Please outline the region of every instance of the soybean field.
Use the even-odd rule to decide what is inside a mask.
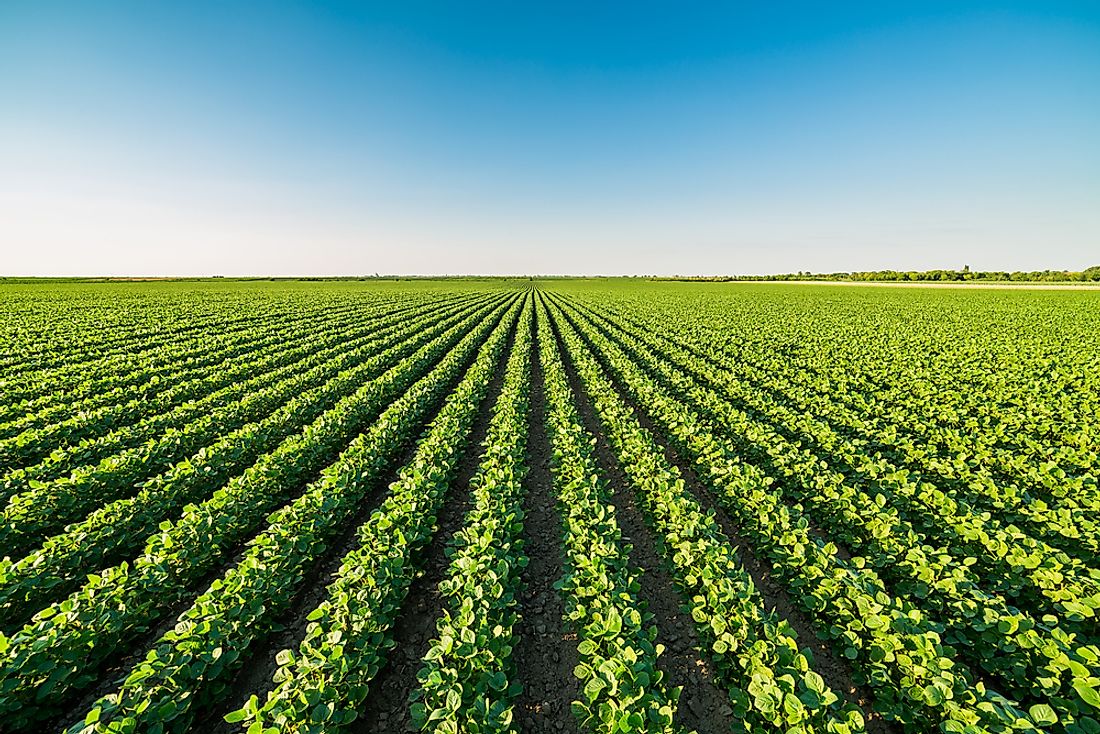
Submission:
[[[136,733],[435,732],[960,733],[1042,732],[1100,734],[1100,293],[600,280],[438,280],[0,283],[0,732]]]

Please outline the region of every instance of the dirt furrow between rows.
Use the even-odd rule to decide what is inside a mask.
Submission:
[[[516,703],[515,715],[519,730],[527,734],[575,733],[580,731],[570,703],[581,698],[581,690],[573,671],[579,662],[576,634],[566,630],[564,600],[556,585],[563,575],[565,564],[562,523],[550,468],[551,449],[546,429],[546,397],[538,347],[538,324],[533,327],[531,364],[532,370],[528,424],[526,493],[524,505],[524,551],[529,560],[524,573],[524,585],[519,595],[520,619],[517,629],[518,642],[513,653],[523,690]]]
[[[437,530],[431,542],[422,554],[420,565],[422,572],[412,583],[393,629],[394,647],[389,651],[387,661],[370,685],[370,691],[359,711],[359,717],[346,729],[351,734],[358,732],[407,732],[411,726],[409,697],[418,685],[416,676],[436,630],[436,624],[443,608],[438,589],[439,583],[446,577],[450,561],[445,551],[455,532],[461,528],[466,514],[471,506],[471,481],[479,465],[484,441],[492,418],[492,410],[501,393],[508,356],[514,346],[515,332],[514,328],[501,355],[485,398],[481,404],[457,473],[437,518]]]
[[[718,684],[704,656],[691,616],[684,611],[684,605],[658,551],[660,541],[646,524],[627,477],[622,470],[604,433],[594,407],[571,361],[567,346],[555,332],[560,352],[567,357],[563,362],[584,428],[597,437],[596,456],[601,472],[607,480],[612,493],[611,499],[625,542],[630,544],[629,556],[631,565],[642,570],[639,597],[645,604],[658,630],[657,643],[665,646],[665,652],[658,660],[658,666],[665,674],[669,687],[682,687],[675,723],[700,734],[727,732],[732,711],[728,697]]]

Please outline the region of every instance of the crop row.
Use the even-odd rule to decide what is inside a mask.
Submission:
[[[533,308],[528,306],[518,327],[499,398],[493,412],[479,465],[470,483],[472,506],[448,546],[449,567],[447,577],[438,585],[443,608],[436,625],[436,635],[418,673],[419,687],[413,692],[412,720],[421,730],[449,734],[471,731],[487,734],[514,731],[513,702],[521,687],[516,677],[516,661],[512,653],[516,642],[516,602],[521,573],[527,564],[522,538],[527,415],[529,400]]]
[[[811,536],[797,506],[784,505],[761,473],[716,439],[713,427],[676,402],[600,334],[581,328],[640,404],[644,404],[674,445],[697,464],[701,476],[708,481],[722,505],[740,522],[743,529],[771,559],[777,572],[787,580],[800,603],[820,621],[824,632],[837,641],[863,671],[863,675],[876,694],[876,710],[920,732],[934,723],[948,731],[962,731],[967,726],[980,726],[989,731],[1030,730],[1034,725],[1007,701],[972,680],[970,672],[952,660],[954,652],[939,639],[938,628],[910,604],[889,595],[874,572],[854,559],[850,562],[838,557],[834,548]],[[1049,723],[1050,706],[1037,705],[1030,718],[1041,727]]]
[[[13,469],[3,477],[3,493],[9,497],[82,468],[86,469],[118,452],[159,437],[205,414],[210,406],[238,399],[246,394],[243,383],[247,380],[249,387],[293,375],[303,360],[338,353],[344,344],[353,347],[371,340],[385,322],[378,324],[371,320],[364,324],[315,329],[309,338],[295,341],[277,340],[273,349],[228,356],[215,369],[207,368],[199,377],[169,389],[160,396],[144,395],[137,401],[150,407],[139,409],[136,422],[127,420],[125,407],[114,413],[116,406],[82,413],[69,420],[24,432],[11,439],[0,442],[0,449],[6,454],[4,464]],[[390,328],[401,323],[400,319],[392,319]],[[44,457],[37,465],[33,462]]]
[[[379,299],[365,304],[349,304],[336,309],[327,309],[320,315],[305,313],[267,322],[263,326],[220,333],[216,331],[204,334],[192,343],[175,344],[143,354],[139,357],[123,352],[106,360],[96,369],[73,369],[70,374],[45,375],[40,388],[20,402],[10,391],[6,396],[14,402],[0,408],[0,420],[4,421],[3,435],[7,436],[10,432],[49,424],[80,412],[126,402],[131,398],[154,394],[183,379],[202,375],[226,357],[271,344],[278,344],[279,340],[272,337],[285,330],[289,340],[306,339],[316,330],[345,328],[354,329],[364,321],[377,318],[390,319],[422,310],[425,304],[422,300]],[[440,307],[468,302],[486,294],[462,294],[436,303]]]
[[[981,485],[1019,483],[1023,496],[1048,501],[1054,506],[1087,501],[1087,506],[1099,507],[1096,469],[1100,464],[1095,442],[1097,424],[1092,418],[1100,408],[1082,379],[1090,370],[1077,371],[1050,362],[1049,355],[1027,355],[1027,359],[1045,363],[1048,376],[1025,383],[1005,384],[1029,372],[1002,367],[990,375],[988,357],[1004,345],[984,338],[975,360],[965,366],[976,374],[962,375],[958,366],[912,372],[911,360],[894,358],[887,370],[852,369],[844,362],[845,352],[827,344],[829,359],[744,342],[735,343],[722,333],[743,333],[732,320],[726,323],[673,318],[670,331],[682,335],[681,346],[722,349],[731,368],[755,363],[772,375],[769,384],[787,380],[818,396],[820,405],[829,406],[828,413],[847,409],[860,416],[856,425],[874,426],[881,438],[913,456],[921,457],[946,474],[978,472]],[[655,315],[635,308],[627,316],[653,327]],[[1033,343],[1016,332],[1010,342],[1017,352],[1026,351]],[[1043,395],[1019,394],[1038,388]],[[959,319],[955,325],[962,329],[967,320]],[[1087,360],[1089,350],[1076,351]],[[957,335],[948,348],[959,344]],[[1061,360],[1074,355],[1063,351]],[[946,376],[952,383],[939,384]]]
[[[427,415],[446,395],[478,351],[490,361],[499,354],[519,307],[516,303],[503,323],[495,319],[482,321],[433,372],[394,401],[371,429],[357,437],[333,464],[298,499],[270,516],[268,529],[251,541],[244,558],[198,598],[123,682],[118,691],[101,698],[70,732],[128,732],[157,728],[180,732],[189,725],[195,700],[218,700],[228,686],[226,677],[243,662],[241,656],[254,640],[271,630],[276,612],[289,605],[308,565],[350,517]],[[339,666],[349,662],[343,653],[333,661]],[[334,642],[353,630],[341,627]],[[183,698],[181,690],[193,694]]]
[[[992,513],[1000,522],[1017,524],[1025,531],[1092,564],[1100,557],[1100,524],[1095,518],[1100,509],[1100,494],[1095,473],[1084,473],[1072,478],[1048,460],[1028,463],[1032,471],[1042,474],[1045,482],[1026,481],[1025,485],[1050,491],[1044,500],[1042,491],[1027,491],[982,460],[965,440],[976,432],[977,426],[949,431],[954,438],[943,438],[940,453],[930,450],[928,438],[884,419],[880,413],[859,412],[848,405],[849,394],[828,393],[826,385],[817,384],[803,373],[789,369],[761,368],[742,358],[735,359],[723,355],[715,346],[700,342],[686,344],[676,339],[673,344],[721,368],[755,400],[768,402],[775,411],[787,406],[805,422],[816,425],[816,440],[831,448],[845,439],[863,454],[920,471],[953,499]],[[1013,461],[1020,461],[1023,454],[1012,452]],[[787,424],[788,417],[780,415],[780,424]],[[905,414],[904,421],[912,422],[912,414]]]
[[[839,734],[864,730],[864,716],[853,705],[842,702],[812,667],[812,654],[800,648],[790,624],[765,610],[753,580],[737,560],[735,547],[716,522],[687,490],[677,470],[670,464],[650,434],[639,424],[630,407],[620,400],[613,386],[600,374],[598,365],[562,318],[553,320],[557,331],[623,469],[637,493],[646,518],[663,539],[661,549],[676,573],[676,581],[688,605],[700,637],[708,645],[711,660],[729,689],[735,717],[747,731],[757,728],[784,731],[825,731]]]
[[[779,483],[754,466],[737,458],[764,453],[746,442],[739,442],[724,449],[726,470],[735,461],[742,481],[770,489],[779,497],[792,492],[818,527],[827,530],[864,553],[863,557],[894,589],[945,626],[947,641],[958,646],[962,658],[996,678],[1008,693],[1024,701],[1046,703],[1071,713],[1090,712],[1088,701],[1100,700],[1090,691],[1100,684],[1097,673],[1100,650],[1076,641],[1070,633],[1051,626],[1051,619],[1038,620],[1007,605],[1004,599],[983,591],[970,573],[970,564],[956,563],[947,551],[934,552],[895,514],[885,511],[876,498],[855,492],[840,482],[829,481],[829,475],[813,465]],[[768,448],[782,447],[783,439],[755,428],[715,393],[693,384],[690,378],[673,368],[677,360],[668,349],[657,359],[636,344],[627,348],[639,365],[657,375],[702,416],[698,423],[724,427],[725,435],[744,433]],[[657,384],[635,370],[632,382],[635,397],[650,399]],[[702,455],[701,470],[714,474],[713,460]],[[639,386],[648,384],[647,392],[638,392]]]
[[[249,379],[192,404],[188,414],[197,416],[195,420],[172,426],[145,442],[52,482],[37,484],[10,499],[0,518],[0,547],[9,555],[27,551],[51,533],[58,531],[68,522],[81,518],[103,502],[133,494],[136,483],[163,470],[215,441],[220,435],[262,418],[295,394],[294,384],[302,369],[307,370],[363,343],[370,345],[375,341],[372,334],[343,345],[337,344],[309,355],[270,373]],[[392,340],[380,342],[383,347],[392,346]],[[272,377],[278,381],[269,386]]]
[[[453,480],[480,403],[485,397],[492,373],[506,347],[506,329],[499,329],[449,398],[420,443],[412,460],[403,468],[380,505],[356,532],[357,548],[345,556],[322,601],[308,616],[310,624],[297,650],[280,651],[274,687],[263,702],[254,696],[243,708],[228,715],[226,720],[243,722],[250,732],[324,732],[352,721],[391,645],[391,626],[418,568],[417,555],[435,534],[435,520]],[[517,315],[513,314],[506,328],[511,329]],[[516,374],[511,360],[508,373]],[[527,313],[518,316],[521,326]]]
[[[657,631],[639,599],[641,570],[631,567],[606,482],[601,479],[594,453],[595,438],[582,427],[575,401],[545,310],[540,307],[538,316],[540,361],[545,385],[547,431],[553,452],[552,473],[562,520],[567,569],[560,588],[566,602],[567,623],[577,633],[579,664],[575,674],[580,680],[583,698],[573,704],[573,711],[585,730],[607,734],[623,731],[677,732],[674,722],[680,690],[669,686],[656,662],[663,649],[656,642]]]
[[[434,314],[398,327],[388,339],[361,350],[352,350],[333,361],[303,373],[294,387],[304,388],[319,376],[334,375],[322,385],[306,390],[297,390],[293,399],[266,417],[230,433],[142,486],[139,494],[109,503],[63,532],[48,539],[41,548],[14,562],[8,558],[0,562],[0,607],[5,617],[4,632],[24,623],[28,615],[66,592],[86,573],[118,561],[139,549],[141,541],[157,529],[157,524],[183,509],[188,503],[199,501],[330,408],[334,404],[458,322],[469,318],[469,312],[454,315]]]
[[[445,387],[443,378],[454,373],[502,313],[503,305],[489,319],[479,312],[458,323],[377,378],[366,383],[295,436],[287,440],[201,504],[188,506],[180,518],[164,523],[132,564],[124,563],[92,576],[80,591],[38,613],[27,626],[9,637],[0,637],[0,703],[18,721],[30,721],[50,713],[49,692],[82,689],[96,680],[96,666],[154,623],[166,603],[187,597],[191,585],[216,566],[236,544],[249,536],[271,510],[292,499],[296,491],[356,439],[356,446],[365,443],[367,435],[395,450],[417,426],[418,411],[408,409]],[[425,377],[420,376],[442,358],[440,364]],[[424,387],[413,393],[414,382]]]
[[[88,397],[78,399],[67,391],[54,393],[52,406],[46,404],[27,406],[21,418],[0,425],[0,445],[6,454],[30,455],[34,445],[47,446],[52,450],[61,444],[71,444],[97,432],[101,433],[164,410],[189,396],[200,396],[203,391],[187,390],[190,385],[201,385],[215,367],[220,368],[232,358],[263,355],[272,346],[285,350],[303,343],[316,344],[317,339],[327,334],[362,333],[366,327],[391,323],[397,319],[416,318],[424,313],[445,308],[434,304],[415,306],[396,312],[390,305],[378,304],[331,322],[313,322],[304,329],[300,323],[284,328],[277,325],[267,325],[232,340],[210,339],[214,346],[202,353],[169,362],[166,369],[151,369],[141,384],[109,389],[95,389]],[[6,458],[1,464],[14,468],[16,463]],[[43,395],[43,404],[52,397]]]
[[[12,409],[38,409],[36,403],[40,398],[55,399],[58,389],[79,394],[80,390],[96,386],[105,387],[122,382],[133,384],[133,375],[142,368],[177,365],[197,348],[205,352],[218,341],[225,346],[240,340],[255,339],[258,330],[255,325],[247,324],[213,332],[195,339],[193,343],[171,343],[149,347],[138,343],[131,349],[120,351],[89,363],[74,359],[56,368],[25,373],[5,380],[5,418]],[[288,314],[267,322],[267,326],[278,328],[280,324],[307,330],[319,320],[303,315]],[[346,306],[331,314],[330,319],[336,322],[352,316],[358,309],[353,306]]]
[[[871,497],[879,496],[928,541],[943,543],[949,553],[972,559],[973,569],[961,568],[960,572],[976,583],[980,573],[987,587],[990,579],[997,579],[993,591],[1038,614],[1057,612],[1065,629],[1082,632],[1088,638],[1096,639],[1096,611],[1100,606],[1100,572],[1010,527],[1006,528],[987,513],[978,513],[934,486],[870,456],[836,436],[821,437],[821,426],[812,416],[786,411],[746,395],[738,381],[724,377],[700,360],[692,360],[695,370],[706,374],[710,383],[736,395],[759,412],[773,410],[768,418],[774,425],[796,430],[795,441],[785,440],[773,429],[766,438],[754,441],[768,453],[770,460],[787,472],[800,474],[802,482],[841,484],[853,481],[842,473],[831,469],[828,463],[798,444],[818,441],[843,457],[845,469],[870,490]],[[734,411],[736,424],[753,421],[741,411]],[[666,353],[676,360],[675,350],[665,349],[659,362],[667,362]]]
[[[78,366],[86,371],[95,361],[125,353],[131,357],[141,352],[152,351],[166,345],[178,345],[213,332],[247,331],[297,314],[283,305],[270,305],[260,312],[247,313],[228,311],[214,312],[204,317],[189,311],[186,323],[174,323],[170,329],[142,322],[129,329],[114,326],[108,333],[99,332],[103,324],[74,329],[70,323],[60,330],[70,340],[64,343],[37,347],[24,344],[22,359],[9,359],[4,362],[4,379],[8,385],[29,373],[45,374],[60,367],[70,370]],[[180,319],[178,311],[168,319]],[[302,316],[317,318],[317,312]]]
[[[67,293],[63,286],[47,293],[26,291],[27,298],[8,298],[12,308],[0,322],[3,326],[3,337],[19,350],[0,362],[0,373],[7,375],[82,362],[88,368],[92,360],[122,352],[145,351],[161,346],[200,341],[203,336],[240,327],[255,328],[284,319],[301,317],[311,320],[320,320],[355,303],[353,299],[333,294],[302,292],[275,299],[261,293],[201,294],[182,292],[154,296],[139,285],[135,287],[122,286],[119,290],[93,288],[83,293]],[[392,303],[435,300],[433,294],[421,293],[412,298],[406,293],[377,294],[371,301]],[[57,328],[46,330],[39,328],[43,322],[57,323]]]
[[[234,398],[239,395],[242,381],[272,373],[275,377],[293,372],[297,362],[314,351],[310,342],[287,344],[285,340],[273,342],[273,349],[229,355],[214,368],[208,367],[197,377],[169,392],[168,400],[162,409],[134,422],[113,420],[108,405],[107,412],[94,410],[79,414],[72,419],[29,430],[3,442],[5,464],[10,470],[3,477],[4,494],[9,497],[27,489],[34,482],[40,483],[61,477],[80,467],[96,463],[115,452],[136,446],[202,414],[207,406],[215,404],[224,396]],[[344,327],[331,331],[318,329],[319,349],[337,347],[342,333],[352,340],[369,336],[369,329],[362,329],[348,335]],[[155,397],[148,395],[140,398],[147,403],[158,403]],[[74,429],[71,437],[66,431]]]

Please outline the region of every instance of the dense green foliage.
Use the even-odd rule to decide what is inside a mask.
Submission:
[[[1100,734],[1100,294],[1087,291],[922,289],[620,280],[1,283],[0,289],[0,731],[137,732],[523,731],[658,732],[896,732]],[[679,614],[647,604],[662,593],[678,600]],[[723,705],[700,709],[699,685]],[[626,515],[646,533],[623,534]],[[400,715],[378,708],[398,696]],[[558,607],[533,594],[548,588]],[[532,690],[549,676],[559,687]]]

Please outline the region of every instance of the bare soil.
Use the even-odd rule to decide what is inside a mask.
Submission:
[[[624,541],[631,544],[629,555],[631,565],[642,571],[639,595],[657,628],[657,642],[665,647],[665,653],[658,660],[658,668],[665,674],[667,686],[683,688],[673,722],[699,734],[728,732],[733,711],[727,694],[720,688],[706,660],[692,620],[660,554],[662,542],[645,523],[629,480],[618,463],[605,435],[591,400],[568,357],[563,361],[584,427],[597,439],[596,456],[601,472],[608,481]],[[563,344],[558,334],[559,349],[566,354]]]
[[[524,586],[519,596],[520,618],[517,630],[518,642],[513,652],[523,690],[516,702],[514,713],[520,731],[526,734],[549,734],[555,732],[580,732],[578,724],[571,710],[571,702],[581,698],[579,683],[572,673],[579,661],[576,636],[565,628],[565,603],[555,585],[562,577],[565,565],[562,524],[553,487],[550,465],[551,451],[545,425],[546,407],[544,383],[537,345],[537,327],[532,338],[532,374],[528,427],[526,492],[524,506],[524,549],[529,561],[524,573]]]
[[[357,719],[347,727],[347,732],[405,732],[412,728],[408,699],[418,685],[416,677],[435,634],[443,603],[437,587],[447,577],[450,561],[446,550],[456,531],[463,527],[466,514],[472,506],[470,483],[478,468],[484,443],[492,417],[492,410],[501,393],[508,354],[514,344],[515,332],[513,328],[484,398],[481,403],[454,480],[436,520],[437,528],[432,540],[420,555],[421,574],[411,584],[392,631],[395,644],[390,651],[386,663],[371,683],[367,697],[359,707]]]

